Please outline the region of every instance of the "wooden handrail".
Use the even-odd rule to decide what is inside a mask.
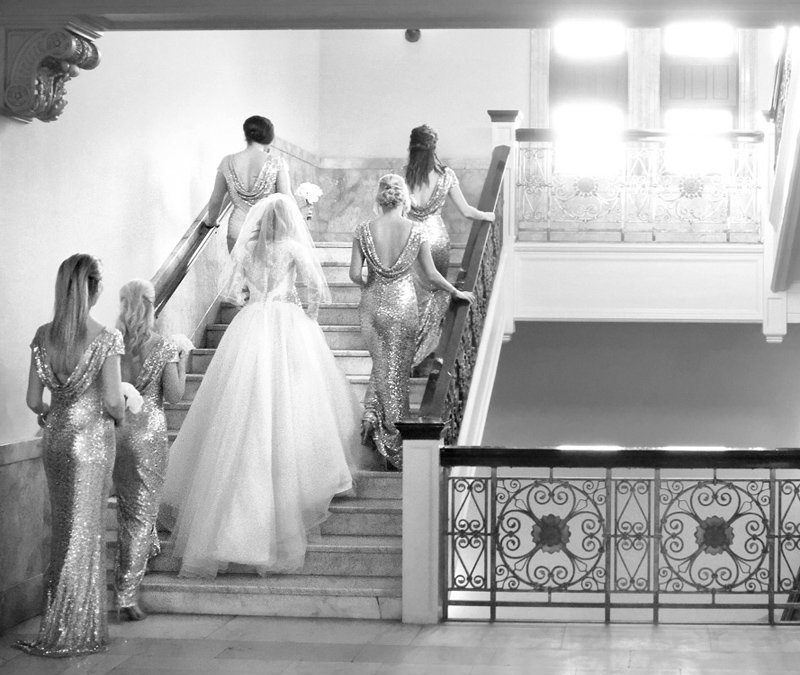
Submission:
[[[211,235],[218,229],[204,222],[208,211],[207,204],[181,238],[151,280],[155,288],[155,297],[154,310],[157,318],[165,306],[187,274],[192,265],[208,242]],[[230,200],[226,196],[217,224],[231,206]]]
[[[661,129],[626,129],[621,132],[619,137],[622,142],[649,141],[661,141],[673,138],[680,138],[688,136],[688,134]],[[700,134],[691,134],[692,139],[697,136],[712,139],[726,140],[733,142],[762,143],[765,135],[762,131],[733,130],[718,132],[704,132]],[[550,143],[556,141],[556,131],[552,128],[522,128],[516,130],[516,141],[521,142],[541,142]]]
[[[737,469],[800,469],[800,448],[779,448],[773,449],[757,448],[695,449],[647,448],[596,449],[522,448],[455,446],[441,447],[440,456],[441,467],[467,466],[475,467],[602,468],[651,468],[706,469],[724,468]]]
[[[445,316],[440,344],[443,348],[441,354],[441,366],[429,376],[420,408],[419,418],[403,420],[398,426],[404,438],[437,438],[441,435],[447,414],[446,401],[455,373],[456,362],[464,332],[468,329],[470,306],[464,303],[452,303]],[[456,284],[462,290],[474,292],[481,268],[483,253],[493,225],[487,221],[473,220]],[[502,183],[510,148],[504,145],[494,148],[490,165],[477,206],[478,210],[494,212],[500,196]]]

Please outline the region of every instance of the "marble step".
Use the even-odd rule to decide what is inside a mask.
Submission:
[[[329,288],[331,295],[331,301],[334,303],[359,303],[362,289],[348,280],[341,282],[329,282]],[[297,290],[302,302],[306,304],[308,295],[308,288],[302,283],[297,283]]]
[[[402,536],[402,501],[393,499],[335,499],[330,506],[330,517],[320,525],[321,535],[345,535]]]
[[[358,301],[350,303],[332,303],[319,306],[318,323],[322,325],[358,325],[360,322],[358,311]],[[233,305],[223,304],[220,308],[216,323],[221,324],[229,324],[242,308]]]
[[[294,574],[305,576],[364,576],[399,577],[402,573],[402,546],[400,537],[363,536],[362,537],[344,536],[322,536],[316,541],[310,540],[307,549],[304,566]],[[166,540],[162,544],[161,554],[149,562],[148,570],[154,572],[178,572],[181,560],[172,556],[173,544]],[[256,574],[255,568],[247,565],[231,564],[224,574]],[[109,559],[113,562],[113,555],[116,550],[116,541],[108,541]]]
[[[361,350],[333,350],[337,363],[346,375],[370,375],[372,365],[368,350]],[[188,372],[194,374],[201,374],[205,373],[216,349],[210,348],[199,348],[192,351],[190,358]]]
[[[179,578],[173,573],[155,573],[146,575],[140,588],[140,602],[146,611],[157,613],[182,613],[228,615],[347,618],[398,620],[401,615],[401,578],[395,577],[272,575],[261,577],[254,575],[231,574],[221,575],[212,580]]]
[[[349,258],[347,262],[326,262],[322,264],[324,273],[329,284],[341,282],[350,282],[349,271]],[[457,261],[452,261],[449,265],[447,277],[452,281],[457,277],[460,266],[460,255]]]
[[[329,348],[333,350],[342,349],[348,350],[359,349],[366,349],[366,344],[361,332],[361,327],[357,325],[352,325],[348,326],[321,326]],[[207,348],[216,348],[218,347],[229,324],[211,324],[206,327],[205,340]]]
[[[349,265],[352,247],[352,242],[316,242],[316,251],[320,262],[324,265],[331,262]],[[450,253],[450,262],[455,263],[460,263],[463,257],[465,248],[465,243],[452,243]]]
[[[422,400],[427,382],[427,378],[411,378],[409,394],[410,404],[413,407],[419,407]],[[191,373],[186,375],[186,384],[183,401],[193,401],[198,390],[203,378],[203,374],[195,374]],[[348,378],[349,382],[353,385],[359,400],[363,402],[369,381],[369,375],[349,375]]]

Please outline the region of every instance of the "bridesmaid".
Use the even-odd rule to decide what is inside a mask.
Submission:
[[[142,620],[147,616],[138,605],[137,594],[149,557],[158,553],[159,543],[155,524],[167,467],[168,453],[167,427],[163,408],[164,400],[174,404],[184,396],[187,351],[180,355],[177,347],[154,331],[154,287],[149,281],[136,279],[127,283],[120,289],[120,313],[117,324],[125,342],[125,352],[121,364],[123,381],[132,383],[143,397],[143,407],[136,415],[129,411],[124,424],[118,430],[114,480],[117,491],[119,532],[115,579],[116,605],[119,613],[129,620]]]
[[[209,201],[206,222],[209,226],[215,226],[226,194],[230,196],[234,209],[229,217],[227,238],[228,250],[232,250],[249,209],[257,202],[274,193],[278,192],[291,196],[291,186],[287,165],[281,157],[271,154],[269,146],[274,139],[274,127],[270,120],[261,116],[251,116],[244,121],[243,129],[247,145],[244,150],[224,157],[218,167],[214,187]]]
[[[54,320],[38,329],[31,344],[32,353],[26,403],[36,413],[43,428],[43,461],[50,495],[52,527],[50,564],[45,575],[45,597],[39,634],[35,642],[20,642],[15,646],[29,653],[42,656],[61,657],[89,654],[103,650],[108,640],[106,615],[105,516],[115,450],[114,424],[123,421],[124,401],[121,393],[120,356],[125,350],[119,331],[107,329],[89,315],[102,290],[100,260],[85,254],[76,254],[64,261],[59,268],[56,281]],[[50,390],[50,406],[43,402],[44,387]]]
[[[463,217],[494,222],[494,213],[480,211],[469,205],[464,197],[455,173],[441,162],[436,153],[438,134],[429,125],[422,125],[411,130],[408,161],[405,172],[411,203],[408,217],[420,223],[436,268],[442,276],[447,277],[450,254],[450,238],[441,214],[448,195]],[[417,265],[415,270],[414,281],[417,294],[419,321],[413,364],[418,365],[437,348],[441,334],[442,322],[450,300],[447,294],[428,283]]]
[[[380,179],[376,201],[381,213],[375,220],[362,223],[356,228],[351,257],[350,279],[362,288],[359,310],[362,328],[373,363],[362,425],[362,441],[366,444],[371,442],[392,468],[402,469],[402,440],[395,424],[409,413],[409,377],[419,323],[412,268],[417,263],[429,284],[451,297],[472,302],[474,295],[457,290],[436,268],[421,225],[404,217],[410,200],[403,177],[389,173]],[[366,262],[367,278],[363,280],[362,269]]]

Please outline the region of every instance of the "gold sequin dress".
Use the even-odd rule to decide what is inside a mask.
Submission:
[[[138,588],[144,575],[148,559],[160,550],[155,524],[166,474],[168,455],[167,427],[163,407],[162,375],[166,364],[179,361],[177,346],[160,336],[144,359],[134,385],[143,398],[142,409],[136,415],[128,411],[124,424],[117,430],[117,451],[114,472],[118,503],[117,515],[119,526],[115,580],[116,602],[119,607],[129,607],[136,604]]]
[[[402,468],[402,438],[394,423],[408,415],[409,408],[409,379],[418,331],[419,321],[413,271],[413,267],[423,240],[423,229],[415,223],[403,250],[393,265],[387,267],[377,256],[369,222],[357,226],[355,234],[368,269],[367,281],[362,290],[359,311],[362,331],[372,358],[372,370],[365,403],[364,419],[373,425],[373,440],[377,451],[397,468]]]
[[[249,210],[255,203],[268,196],[275,193],[277,189],[277,179],[279,171],[285,166],[284,159],[268,153],[267,158],[256,179],[250,186],[244,184],[234,169],[233,160],[233,155],[225,156],[217,169],[225,179],[233,208],[228,223],[228,237],[236,240]]]
[[[437,270],[446,278],[448,270],[450,254],[450,238],[441,214],[448,194],[451,188],[458,185],[458,179],[452,169],[445,167],[444,173],[439,175],[436,186],[425,204],[416,205],[412,202],[408,217],[420,223],[425,237],[429,244],[434,264]],[[419,317],[419,324],[415,352],[413,361],[415,366],[435,350],[440,340],[443,320],[450,303],[450,295],[447,291],[436,289],[429,283],[417,263],[414,270],[414,282],[417,294]]]
[[[36,641],[16,643],[18,647],[31,654],[55,657],[73,656],[101,651],[107,644],[105,540],[105,517],[115,451],[114,420],[104,411],[100,373],[106,357],[125,353],[120,331],[104,329],[88,346],[75,369],[63,384],[54,374],[46,351],[44,330],[40,328],[31,345],[39,378],[51,393],[51,405],[43,435],[43,461],[50,495],[52,528],[50,563],[45,575],[44,604],[40,630]]]

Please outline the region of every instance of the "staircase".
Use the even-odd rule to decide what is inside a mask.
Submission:
[[[163,533],[162,553],[151,561],[140,591],[143,607],[150,612],[276,616],[399,619],[401,615],[402,525],[402,489],[400,472],[359,471],[355,477],[355,493],[335,498],[330,507],[331,516],[320,527],[319,534],[310,537],[304,567],[296,574],[259,577],[252,568],[235,564],[212,580],[177,578],[180,561],[173,557],[167,533]],[[321,306],[318,321],[342,371],[363,400],[372,364],[360,331],[358,308],[360,290],[348,278],[351,243],[322,242],[316,245],[332,293],[332,304]],[[205,346],[194,350],[190,356],[184,401],[165,407],[170,440],[175,438],[223,334],[239,308],[223,305],[215,322],[206,328]],[[109,569],[113,569],[116,540],[116,501],[109,501],[108,533]],[[425,378],[412,378],[410,400],[412,409],[418,407],[427,382]],[[465,247],[453,245],[449,277],[454,278]]]

